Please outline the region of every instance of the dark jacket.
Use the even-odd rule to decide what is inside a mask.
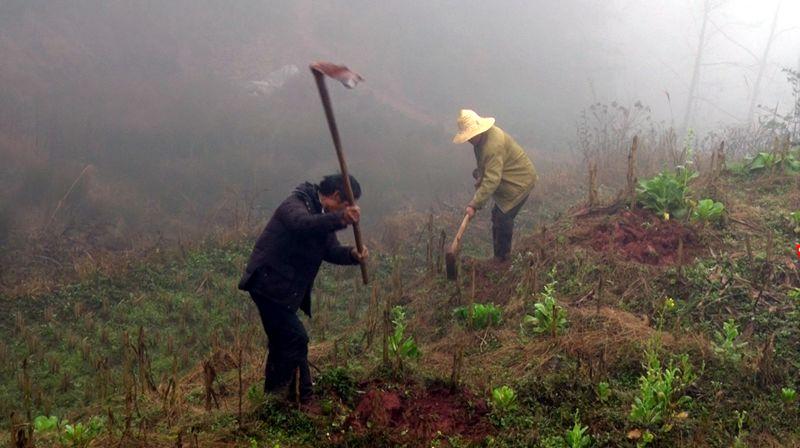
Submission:
[[[293,193],[279,205],[256,242],[238,287],[259,297],[287,307],[293,311],[300,309],[311,316],[311,290],[320,266],[323,260],[336,264],[350,265],[359,263],[351,254],[352,247],[341,246],[334,232],[346,227],[341,213],[323,213],[316,185],[305,183],[297,187]]]

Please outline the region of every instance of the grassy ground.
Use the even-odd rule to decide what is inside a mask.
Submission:
[[[800,385],[800,280],[789,213],[800,208],[795,176],[732,174],[714,182],[699,178],[695,190],[725,203],[728,218],[720,224],[688,227],[693,237],[665,263],[647,263],[633,258],[632,251],[596,240],[633,223],[643,232],[663,225],[655,214],[626,215],[624,209],[586,215],[574,210],[536,226],[524,221],[513,262],[503,266],[465,261],[458,283],[447,282],[436,268],[437,249],[427,261],[429,240],[437,243],[438,228],[455,228],[455,220],[437,217],[431,234],[420,219],[397,226],[404,230],[391,251],[375,251],[372,287],[360,286],[356,270],[326,267],[317,282],[310,350],[321,406],[306,414],[275,397],[265,398],[260,392],[265,340],[253,304],[235,286],[253,241],[207,242],[184,252],[160,254],[113,275],[95,274],[46,294],[1,299],[0,323],[0,415],[16,415],[2,424],[6,434],[21,430],[37,415],[54,415],[82,425],[34,432],[37,446],[200,446],[645,446],[800,446],[800,408],[789,392]],[[475,303],[496,305],[501,320],[485,327],[456,317],[457,308]],[[486,221],[471,229],[465,255],[487,254]],[[556,324],[545,329],[525,316],[556,317]],[[548,295],[556,306],[537,316],[537,302],[545,305]],[[405,312],[399,336],[397,305]]]

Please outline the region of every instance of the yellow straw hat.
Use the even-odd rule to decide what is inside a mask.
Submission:
[[[495,124],[495,118],[491,117],[480,117],[474,110],[462,109],[457,120],[459,131],[453,138],[453,143],[460,144],[465,142],[473,137],[490,129]]]

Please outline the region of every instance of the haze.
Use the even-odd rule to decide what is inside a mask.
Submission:
[[[458,109],[469,108],[494,117],[534,155],[534,162],[546,167],[568,158],[577,159],[575,130],[581,111],[595,103],[645,104],[659,126],[680,128],[681,136],[704,11],[703,0],[441,1],[437,2],[309,1],[77,1],[0,0],[0,241],[11,242],[43,230],[109,248],[127,248],[133,235],[175,238],[182,232],[202,233],[215,226],[252,225],[303,179],[314,180],[338,168],[308,64],[318,59],[346,64],[367,79],[352,92],[331,84],[333,101],[351,169],[364,185],[365,218],[371,223],[407,204],[425,209],[443,204],[456,205],[471,185],[472,154],[469,147],[450,144]],[[687,126],[700,135],[722,125],[755,123],[766,110],[782,113],[792,110],[792,92],[782,68],[800,68],[800,1],[782,1],[754,102],[753,96],[778,1],[716,0],[711,5],[694,106],[689,109]]]

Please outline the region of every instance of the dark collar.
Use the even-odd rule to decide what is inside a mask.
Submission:
[[[310,213],[317,214],[322,213],[322,205],[319,199],[319,187],[316,185],[309,182],[305,182],[297,186],[293,192],[293,194],[304,202]]]

